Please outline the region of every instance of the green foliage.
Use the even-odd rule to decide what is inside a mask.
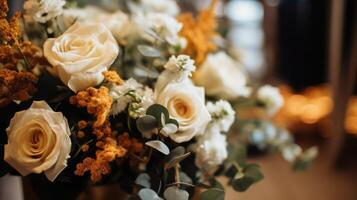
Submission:
[[[161,52],[157,49],[153,47],[146,45],[138,45],[137,48],[141,55],[142,54],[143,56],[150,57],[154,57],[152,58],[159,57],[161,56]]]
[[[159,197],[157,193],[153,190],[148,188],[143,188],[145,189],[141,189],[138,193],[138,197],[139,196],[141,200],[163,200],[163,199]]]
[[[164,196],[166,200],[188,200],[189,198],[189,193],[186,191],[179,188],[175,186],[170,186],[172,187],[167,188],[164,193]]]
[[[171,152],[170,151],[166,144],[159,140],[151,140],[153,141],[149,141],[145,143],[146,145],[151,147],[157,150],[166,155],[167,155]]]
[[[141,173],[143,174],[138,174],[140,175],[136,178],[135,182],[136,184],[141,186],[145,188],[150,188],[151,186],[150,180],[150,176],[146,173]]]
[[[214,189],[209,189],[201,193],[200,198],[200,200],[224,200],[225,194],[226,193],[222,190]]]

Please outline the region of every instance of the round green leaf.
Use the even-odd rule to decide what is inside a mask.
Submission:
[[[151,140],[153,141],[149,141],[145,143],[146,145],[151,147],[157,150],[166,155],[169,155],[170,151],[166,144],[165,145],[162,141],[158,140]]]
[[[179,189],[178,187],[174,186],[167,188],[164,193],[164,196],[166,200],[188,200],[189,198],[189,193],[187,191]]]

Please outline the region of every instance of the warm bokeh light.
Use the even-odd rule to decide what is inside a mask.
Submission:
[[[300,124],[305,124],[309,125],[316,124],[320,122],[324,119],[326,119],[332,111],[333,107],[333,101],[330,95],[331,94],[330,89],[326,86],[320,86],[310,87],[300,93],[294,93],[291,88],[285,85],[280,85],[280,89],[285,101],[285,105],[276,117],[276,120],[281,123],[290,128]],[[357,135],[357,96],[355,96],[350,99],[347,110],[346,114],[345,125],[345,131],[348,133]]]
[[[351,98],[349,103],[346,115],[345,126],[345,130],[349,133],[357,135],[357,97],[352,97],[354,98]]]

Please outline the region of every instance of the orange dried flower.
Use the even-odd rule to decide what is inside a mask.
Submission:
[[[131,153],[137,153],[142,152],[143,148],[144,147],[142,143],[140,143],[137,139],[133,138],[130,138],[128,133],[125,132],[125,133],[119,136],[118,137],[118,144],[126,149]]]
[[[81,149],[83,152],[87,152],[89,149],[89,145],[87,144],[83,144],[85,145],[82,145]]]
[[[6,17],[9,10],[7,2],[7,0],[0,0],[0,18],[4,18]]]
[[[103,86],[102,86],[98,89],[91,87],[86,89],[86,90],[78,92],[76,95],[71,97],[70,99],[70,103],[74,105],[76,105],[80,107],[86,107],[88,113],[93,115],[96,116],[96,120],[93,125],[93,128],[99,127],[103,125],[107,118],[110,111],[111,106],[113,102],[112,98],[109,94],[109,89]]]
[[[11,70],[6,69],[2,68],[4,69],[0,69],[0,107],[3,106],[7,105],[9,103],[14,100],[19,101],[25,101],[31,98],[31,97],[37,90],[35,86],[35,85],[37,81],[38,80],[36,76],[29,72],[18,72]]]
[[[184,53],[190,56],[195,60],[197,65],[201,64],[205,59],[208,53],[216,49],[216,45],[214,44],[212,40],[217,34],[216,32],[217,24],[215,17],[215,8],[217,4],[218,0],[212,0],[212,2],[208,9],[201,11],[196,19],[194,17],[191,13],[184,13],[178,16],[178,21],[182,23],[183,27],[179,34],[187,39],[187,45],[185,49],[184,48]]]
[[[95,158],[89,158],[84,159],[82,163],[77,164],[75,174],[79,176],[83,176],[85,172],[89,171],[91,175],[91,181],[97,182],[101,180],[104,175],[110,173],[110,167],[109,163],[113,161],[118,158],[124,157],[127,152],[126,148],[125,148],[118,143],[114,136],[108,120],[106,120],[101,127],[93,127],[93,134],[95,134],[97,138],[96,146],[98,149],[96,152]],[[82,150],[89,151],[89,146],[82,145]]]
[[[107,71],[103,72],[104,77],[108,82],[118,85],[122,85],[124,82],[116,71],[110,70],[112,71]]]
[[[79,121],[77,124],[79,129],[81,130],[87,127],[88,124],[89,123],[83,120]]]
[[[84,138],[85,137],[85,133],[82,131],[78,131],[77,133],[77,137],[80,138]]]

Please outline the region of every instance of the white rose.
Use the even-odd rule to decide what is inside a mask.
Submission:
[[[278,88],[270,85],[267,85],[260,87],[257,93],[258,100],[259,100],[264,103],[267,110],[268,114],[273,115],[278,111],[280,110],[280,109],[284,104],[284,100]]]
[[[215,126],[208,126],[205,132],[205,134],[199,137],[196,144],[193,146],[196,157],[195,162],[198,167],[209,173],[214,173],[217,169],[218,165],[219,167],[228,156],[227,147],[226,135],[220,133],[219,129]]]
[[[210,102],[207,102],[207,108],[212,118],[211,124],[219,127],[220,131],[228,131],[232,124],[233,124],[235,117],[235,112],[229,102],[222,100],[218,101],[214,103]]]
[[[44,44],[44,55],[53,67],[52,70],[54,74],[58,75],[62,82],[75,92],[86,89],[91,86],[95,86],[101,83],[104,79],[102,72],[107,70],[117,57],[119,52],[119,48],[117,43],[110,31],[102,24],[86,24],[76,23],[68,29],[64,34],[57,38],[49,38]]]
[[[235,61],[224,52],[217,52],[219,53],[209,55],[201,66],[199,67],[194,76],[194,81],[197,85],[205,87],[206,93],[207,95],[229,100],[242,96],[245,97],[249,96],[251,92],[250,88],[246,86],[247,84],[247,76],[242,67]]]
[[[5,145],[4,160],[8,163],[24,176],[25,176],[31,173],[39,173],[44,172],[47,177],[50,181],[53,181],[67,165],[67,161],[71,148],[70,131],[67,120],[62,113],[53,111],[45,101],[35,101],[28,110],[17,112],[11,121],[9,126],[6,131],[8,136],[8,144]]]
[[[67,3],[63,0],[27,0],[29,1],[25,1],[24,5],[25,15],[27,15],[31,17],[36,21],[41,23],[45,23],[50,20],[62,14],[63,10],[63,6]]]
[[[137,3],[129,1],[128,3],[130,11],[135,14],[140,13],[162,13],[167,14],[172,16],[176,16],[180,11],[179,7],[175,1],[173,0],[141,0],[140,3]]]
[[[183,26],[182,23],[178,22],[174,17],[164,14],[158,13],[151,13],[144,15],[140,14],[135,16],[134,20],[138,27],[141,31],[144,38],[148,38],[146,39],[150,40],[154,39],[150,36],[148,36],[146,32],[149,30],[154,31],[157,35],[165,40],[171,45],[177,45],[181,43],[181,38],[179,37],[179,33]]]
[[[117,40],[123,39],[129,32],[128,27],[130,24],[128,15],[123,12],[119,10],[113,13],[111,13],[97,7],[91,6],[87,6],[83,8],[73,8],[64,10],[63,18],[65,27],[71,26],[74,22],[78,22],[103,23],[112,33]]]
[[[206,126],[211,119],[206,107],[205,108],[204,90],[202,87],[198,87],[194,86],[191,82],[187,81],[181,82],[172,82],[167,85],[160,91],[155,90],[156,95],[156,103],[160,104],[164,106],[169,110],[170,116],[177,120],[179,124],[179,128],[178,132],[168,135],[172,140],[178,143],[185,142],[191,140],[195,136],[203,133]]]

